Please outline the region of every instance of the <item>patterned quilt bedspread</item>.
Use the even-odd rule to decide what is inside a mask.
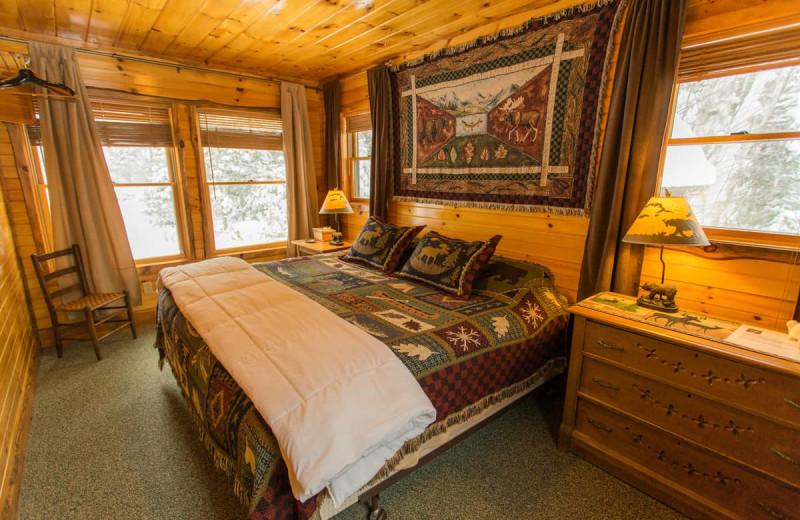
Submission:
[[[545,376],[560,372],[564,368],[567,322],[566,301],[555,289],[552,274],[543,266],[497,257],[492,260],[467,300],[454,297],[433,288],[386,275],[380,271],[343,262],[334,254],[254,264],[257,269],[313,299],[336,314],[384,342],[413,373],[437,410],[437,420],[418,438],[411,441],[380,471],[375,480],[388,476],[401,459],[427,441],[468,420],[485,409],[541,384]],[[302,504],[291,493],[287,471],[273,434],[247,397],[179,311],[168,290],[159,292],[157,346],[169,363],[216,464],[233,478],[235,493],[250,506],[250,519],[278,520],[319,518],[324,493]]]

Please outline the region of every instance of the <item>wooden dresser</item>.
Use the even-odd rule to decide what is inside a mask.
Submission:
[[[685,313],[672,314],[673,321],[649,311],[654,324],[579,304],[572,307],[574,326],[564,416],[559,439],[560,448],[573,452],[695,519],[800,520],[800,363],[740,348],[715,339],[688,334],[718,329],[699,316],[687,318]],[[615,294],[612,300],[633,304],[634,300]]]

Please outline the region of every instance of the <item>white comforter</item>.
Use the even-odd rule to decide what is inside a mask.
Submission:
[[[421,433],[435,418],[435,409],[412,375],[392,352],[382,343],[305,296],[260,272],[242,260],[225,257],[162,270],[160,275],[163,285],[170,290],[179,308],[207,343],[213,353],[251,399],[274,433],[287,464],[293,493],[298,500],[305,501],[327,487],[336,505],[363,486],[405,442]]]

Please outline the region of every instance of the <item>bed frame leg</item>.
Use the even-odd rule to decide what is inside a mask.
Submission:
[[[368,520],[388,520],[388,515],[385,510],[381,507],[379,503],[380,499],[379,495],[375,495],[368,500],[367,504],[366,504],[369,510],[368,516]]]

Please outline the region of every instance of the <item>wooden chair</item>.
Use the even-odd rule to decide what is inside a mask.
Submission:
[[[32,254],[31,259],[46,302],[53,327],[58,357],[63,357],[63,340],[91,340],[98,361],[102,359],[98,341],[129,326],[135,339],[137,336],[133,319],[133,313],[127,291],[120,293],[89,293],[78,244],[74,244],[69,248],[41,255]],[[61,320],[58,314],[83,313],[83,318],[71,319],[71,316]],[[58,268],[54,259],[64,257],[70,266]],[[77,298],[64,301],[63,297],[68,297],[73,294],[79,294]],[[88,336],[80,336],[88,331]]]

